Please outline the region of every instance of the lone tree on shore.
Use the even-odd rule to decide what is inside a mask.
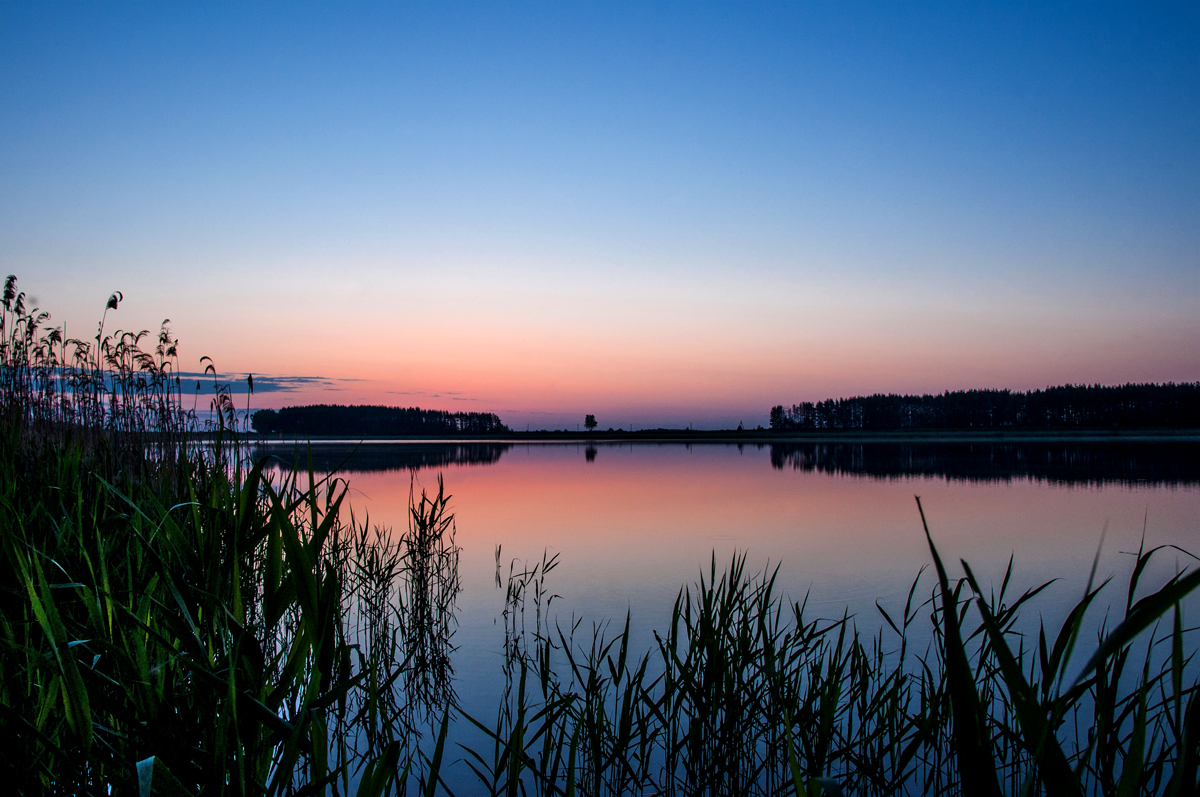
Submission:
[[[584,424],[588,432],[592,431],[598,426],[595,416],[590,414],[585,415],[585,420]]]

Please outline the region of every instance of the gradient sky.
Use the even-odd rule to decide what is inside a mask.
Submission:
[[[765,424],[770,405],[861,393],[1200,379],[1200,4],[943,4],[451,3],[7,4],[0,5],[0,266],[74,334],[90,333],[111,290],[127,296],[109,327],[147,328],[170,316],[188,367],[208,354],[224,372],[257,374],[256,406],[355,401],[493,411],[515,427],[574,426],[589,412],[604,426]]]

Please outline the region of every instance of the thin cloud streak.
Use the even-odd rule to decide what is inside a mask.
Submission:
[[[177,375],[181,381],[195,382],[199,385],[202,392],[213,388],[214,384],[226,386],[232,394],[249,394],[248,377],[253,376],[254,394],[289,393],[318,390],[343,391],[348,389],[342,385],[367,382],[367,380],[351,378],[334,378],[319,376],[274,375],[221,372],[215,374],[202,372],[179,372]]]

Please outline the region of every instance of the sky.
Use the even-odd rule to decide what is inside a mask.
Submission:
[[[859,394],[1200,379],[1200,4],[1192,3],[385,3],[5,3],[0,6],[0,266],[72,336],[91,336],[112,290],[126,297],[106,328],[153,329],[169,317],[187,371],[208,355],[233,380],[255,373],[257,408],[310,403],[368,403],[494,412],[514,428],[575,428],[589,412],[605,427],[765,425],[771,405]]]

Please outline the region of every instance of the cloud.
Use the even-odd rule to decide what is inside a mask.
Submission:
[[[305,376],[253,374],[254,395],[270,393],[288,393],[303,390],[319,389],[344,392],[346,384],[367,381],[358,379],[331,378],[319,376]],[[177,375],[185,382],[199,382],[202,393],[210,393],[214,382],[228,386],[232,394],[246,394],[248,390],[247,375],[224,373],[181,372]]]
[[[421,391],[405,391],[387,390],[386,394],[394,395],[417,396],[425,396],[431,398],[438,398],[447,397],[452,400],[463,401],[478,401],[477,398],[464,397],[464,391],[441,391],[437,392]]]

